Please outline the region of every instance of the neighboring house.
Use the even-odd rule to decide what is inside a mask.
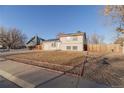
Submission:
[[[60,35],[58,39],[52,39],[46,40],[42,39],[40,42],[40,44],[38,43],[36,43],[37,39],[36,41],[35,39],[35,45],[33,39],[29,40],[31,41],[27,43],[30,45],[34,45],[32,46],[36,47],[36,45],[40,46],[38,45],[42,46],[42,50],[57,50],[72,51],[86,51],[87,50],[87,46],[86,33],[82,32],[76,32],[78,33],[63,34]],[[31,43],[32,41],[33,43],[34,44]]]
[[[35,49],[37,45],[39,45],[45,40],[37,36],[35,36],[31,38],[26,44],[26,46],[30,49]]]

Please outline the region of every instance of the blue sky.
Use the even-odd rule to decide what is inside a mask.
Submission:
[[[105,16],[103,16],[102,11],[104,10],[102,10],[104,6],[88,6],[84,5],[82,6],[0,6],[0,26],[8,27],[15,27],[19,29],[28,36],[28,40],[31,36],[37,35],[45,39],[48,39],[55,38],[57,33],[62,32],[67,33],[71,33],[81,30],[79,31],[85,32],[89,35],[93,33],[97,33],[104,36],[105,40],[105,42],[110,43],[112,39],[113,35],[111,33],[115,30],[110,26],[105,25],[106,21]]]

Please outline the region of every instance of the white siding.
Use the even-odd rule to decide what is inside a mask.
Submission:
[[[43,42],[43,50],[60,50],[60,42],[58,41],[46,41],[48,42]],[[53,43],[57,44],[55,45],[57,46],[52,46]]]
[[[86,44],[85,37],[84,39],[83,35],[77,36],[73,36],[69,35],[71,36],[67,36],[63,37],[65,36],[59,38],[59,41],[46,41],[42,43],[43,45],[43,50],[57,50],[72,51],[83,51],[84,47],[83,49],[84,45],[85,42]],[[52,46],[52,43],[56,43],[56,46]],[[67,48],[68,46],[68,50]]]

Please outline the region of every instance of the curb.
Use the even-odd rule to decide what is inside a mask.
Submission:
[[[34,88],[35,86],[35,85],[23,80],[16,77],[11,74],[0,69],[0,75],[14,83],[21,87],[26,88]]]

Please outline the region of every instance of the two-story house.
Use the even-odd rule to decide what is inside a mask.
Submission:
[[[86,34],[82,32],[78,32],[76,33],[64,34],[60,35],[60,37],[59,38],[61,43],[60,48],[62,50],[75,51],[81,51],[86,50],[86,44],[87,46],[86,39]]]
[[[78,33],[63,34],[60,35],[58,39],[54,39],[44,40],[44,38],[40,44],[40,46],[41,46],[43,47],[39,49],[50,51],[51,50],[57,50],[72,51],[86,51],[87,50],[87,46],[86,33],[82,32],[76,32]],[[29,42],[28,45],[31,45]],[[31,43],[31,40],[30,41]],[[35,45],[36,47],[36,44]]]
[[[86,51],[87,50],[87,46],[86,33],[82,32],[78,32],[76,33],[62,34],[60,35],[58,39],[51,39],[43,41],[42,46],[43,46],[43,50],[57,50],[72,51]]]

